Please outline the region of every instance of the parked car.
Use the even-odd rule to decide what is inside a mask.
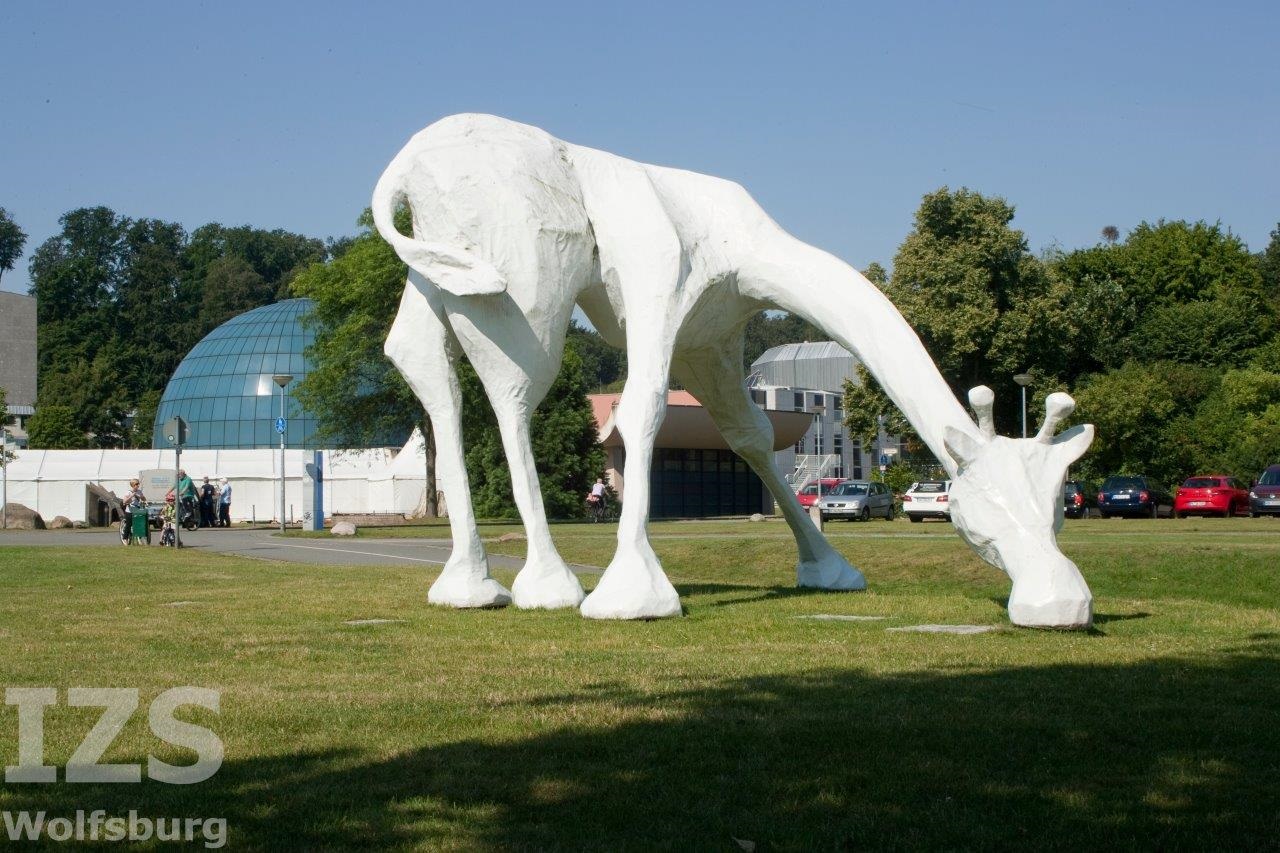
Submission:
[[[1280,515],[1280,464],[1270,466],[1262,473],[1257,482],[1249,490],[1249,511],[1251,518],[1264,514]]]
[[[797,492],[797,497],[801,506],[807,509],[817,502],[819,495],[819,482],[821,486],[821,492],[823,496],[827,495],[834,487],[843,482],[843,478],[824,478],[820,480],[810,481]]]
[[[1192,514],[1229,516],[1245,512],[1249,505],[1249,493],[1236,479],[1222,475],[1202,475],[1187,479],[1178,490],[1174,504],[1175,517],[1185,517]]]
[[[1173,499],[1166,491],[1144,476],[1123,476],[1111,476],[1105,480],[1097,497],[1099,513],[1103,519],[1115,516],[1157,518],[1161,516],[1173,517]]]
[[[952,481],[924,481],[913,483],[903,496],[903,511],[912,522],[921,522],[928,517],[950,520],[949,493]]]
[[[1063,507],[1065,517],[1076,519],[1088,517],[1092,505],[1096,510],[1096,502],[1092,496],[1091,491],[1085,484],[1079,481],[1065,481],[1063,492]]]
[[[894,514],[894,502],[892,493],[884,483],[851,480],[841,482],[817,502],[823,521],[835,518],[868,521],[873,516],[880,516],[892,521]]]

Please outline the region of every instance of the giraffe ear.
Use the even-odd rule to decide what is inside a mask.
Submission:
[[[1091,444],[1094,437],[1094,427],[1090,424],[1074,426],[1053,438],[1051,444],[1061,460],[1065,460],[1067,466],[1079,459],[1087,450]]]
[[[967,433],[952,426],[947,426],[944,433],[944,447],[954,460],[962,466],[967,466],[976,458],[981,448],[979,442]]]

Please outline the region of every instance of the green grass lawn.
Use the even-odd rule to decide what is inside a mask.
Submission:
[[[200,785],[0,785],[0,809],[47,809],[52,816],[99,808],[113,814],[226,817],[231,848],[479,848],[740,849],[733,838],[755,841],[759,849],[917,848],[1270,848],[1280,834],[1280,522],[1246,520],[1069,522],[1060,541],[1092,584],[1098,626],[1089,634],[1013,629],[1003,611],[1008,580],[976,559],[945,524],[829,524],[832,541],[869,576],[869,592],[838,594],[793,589],[794,548],[782,522],[656,523],[654,544],[686,602],[685,618],[643,623],[591,623],[572,612],[446,611],[424,604],[433,568],[309,566],[143,549],[0,547],[0,658],[4,686],[136,686],[144,702],[104,760],[145,764],[149,751],[178,764],[192,756],[162,744],[147,728],[144,705],[166,688],[188,684],[222,690],[222,713],[186,712],[224,740],[227,760],[218,774]],[[64,706],[45,713],[46,762],[63,766],[98,712]],[[603,566],[613,549],[613,527],[564,524],[553,529],[566,560]],[[996,624],[998,631],[973,637],[886,631],[922,623]],[[16,764],[16,711],[0,711],[0,761]],[[881,617],[874,621],[824,621],[801,618],[821,613]],[[522,554],[522,542],[490,543],[494,553]],[[369,617],[404,621],[362,627],[342,623]]]

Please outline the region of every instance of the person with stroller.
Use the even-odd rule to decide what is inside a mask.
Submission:
[[[129,480],[129,487],[122,499],[122,516],[121,537],[123,545],[129,545],[131,537],[132,515],[136,512],[147,513],[147,500],[140,486],[140,481],[136,478]]]

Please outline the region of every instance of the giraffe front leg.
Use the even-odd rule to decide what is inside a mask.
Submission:
[[[661,351],[664,346],[669,349],[671,343],[656,334],[655,346],[646,346],[636,330],[628,334],[628,358],[631,371],[615,414],[615,422],[627,448],[624,475],[626,489],[618,533],[618,549],[596,587],[581,604],[582,616],[597,619],[651,619],[678,615],[682,612],[679,596],[667,577],[648,539],[646,530],[650,500],[649,477],[655,436],[665,414],[669,353]]]
[[[426,408],[435,432],[437,447],[437,475],[448,504],[453,550],[427,596],[430,604],[459,608],[501,607],[511,602],[511,592],[490,575],[487,556],[476,527],[463,454],[461,434],[461,393],[449,344],[449,332],[423,291],[432,286],[411,273],[396,317],[385,344],[386,353]]]

